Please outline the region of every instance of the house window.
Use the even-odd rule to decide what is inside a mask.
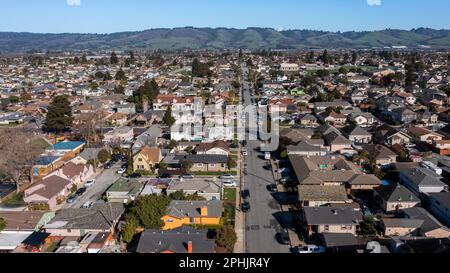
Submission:
[[[329,225],[325,225],[324,228],[325,231],[329,231]]]
[[[168,223],[173,223],[173,219],[170,218],[168,219],[167,220]]]
[[[195,223],[195,218],[191,217],[190,219],[190,223]]]
[[[141,162],[143,161],[142,158],[139,158],[138,161]]]
[[[197,162],[196,167],[202,168],[203,166],[203,164],[202,163],[198,163]]]
[[[209,164],[209,167],[215,167],[215,164]]]

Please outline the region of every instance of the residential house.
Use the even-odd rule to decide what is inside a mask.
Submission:
[[[189,227],[182,227],[176,229],[163,231],[159,230],[145,230],[139,237],[136,252],[139,253],[200,253],[204,254],[209,253],[215,253],[215,241],[207,237],[208,230],[200,230]]]
[[[155,166],[161,162],[163,158],[161,152],[160,148],[156,147],[152,147],[144,146],[133,158],[133,170],[134,172],[139,171],[149,172],[153,172]]]
[[[373,158],[375,162],[375,164],[382,166],[389,165],[397,162],[397,154],[392,151],[386,147],[382,145],[376,144],[369,145],[371,144],[367,145],[363,145],[363,151],[369,154],[371,158]]]
[[[335,101],[327,102],[320,102],[314,103],[314,109],[316,113],[320,113],[324,111],[328,108],[338,109],[336,108],[348,109],[352,107],[350,103],[346,101],[340,100],[333,100]]]
[[[443,140],[444,136],[442,135],[427,129],[419,127],[412,127],[408,129],[408,134],[410,134],[414,140],[414,141],[419,142],[427,143],[428,144],[432,144],[434,140],[435,141],[438,140],[438,141]]]
[[[165,110],[149,110],[136,116],[135,120],[134,120],[136,125],[144,127],[156,123],[161,123],[163,120],[165,114]]]
[[[124,126],[123,127],[119,127],[112,130],[104,134],[103,141],[105,143],[118,143],[120,144],[124,142],[130,142],[133,140],[134,136],[133,127]]]
[[[85,142],[77,141],[63,141],[58,143],[57,143],[47,150],[48,153],[52,153],[52,155],[56,155],[60,156],[64,159],[68,159],[67,158],[71,159],[80,154],[85,146],[86,144]]]
[[[179,228],[185,225],[220,225],[223,210],[223,206],[221,201],[217,200],[211,201],[172,201],[167,209],[167,214],[162,217],[164,223],[163,230],[170,230],[174,229]]]
[[[222,155],[197,154],[193,155],[192,153],[187,155],[177,155],[173,158],[179,162],[186,161],[192,163],[193,165],[190,171],[195,172],[226,172],[228,169],[227,164],[228,160],[228,156]]]
[[[307,113],[298,118],[300,125],[305,128],[317,128],[319,125],[318,119],[313,115],[309,113]]]
[[[415,236],[419,235],[420,229],[424,222],[424,221],[419,219],[399,218],[383,218],[381,222],[381,227],[383,231],[384,236],[392,237],[396,237]]]
[[[287,146],[287,151],[288,155],[313,156],[325,156],[329,154],[329,150],[320,146],[316,146],[310,143],[310,141],[303,141],[295,145],[291,145]]]
[[[399,123],[405,124],[409,124],[417,120],[417,114],[411,110],[406,108],[396,108],[390,112],[390,116],[393,121]]]
[[[412,207],[414,208],[402,209],[401,214],[406,218],[411,219],[422,220],[423,222],[419,229],[419,235],[424,237],[431,238],[450,238],[450,229],[444,225],[431,215],[428,211],[421,207]]]
[[[56,237],[72,237],[77,238],[82,237],[91,232],[106,233],[115,233],[115,228],[125,209],[123,204],[115,203],[106,203],[104,204],[95,204],[91,209],[77,208],[63,209],[57,212],[55,217],[48,223],[44,227],[45,231]]]
[[[412,139],[412,137],[407,134],[400,131],[393,127],[386,124],[379,126],[375,131],[374,137],[379,141],[377,142],[384,144],[388,146],[392,146],[397,144],[401,145],[410,144]]]
[[[433,193],[429,194],[430,208],[430,210],[436,217],[438,219],[445,224],[445,225],[450,226],[450,192],[440,192],[438,193]]]
[[[85,165],[98,159],[98,153],[103,149],[101,148],[85,148],[82,153],[78,155],[70,161],[77,165]]]
[[[352,112],[354,113],[350,113],[347,118],[348,118],[349,121],[354,123],[359,126],[364,127],[369,127],[373,125],[376,121],[374,116],[371,113],[367,112]]]
[[[327,233],[349,233],[356,236],[357,228],[362,220],[362,216],[361,213],[349,208],[318,207],[304,207],[303,210],[304,216],[304,220],[306,224],[309,235]]]
[[[93,166],[89,164],[89,165],[80,164],[78,165],[72,162],[69,162],[61,168],[48,175],[46,178],[52,176],[56,175],[68,180],[69,180],[74,184],[78,186],[80,186],[94,175],[94,168]]]
[[[141,182],[134,180],[128,180],[123,178],[119,178],[106,192],[106,195],[108,202],[117,203],[127,203],[134,200],[138,197],[141,192],[143,188],[143,184]]]
[[[167,196],[178,191],[183,191],[184,194],[189,195],[197,195],[206,199],[207,200],[221,200],[222,191],[222,187],[221,182],[205,179],[185,179],[179,178],[181,179],[175,179],[170,182],[166,190]]]
[[[122,126],[126,124],[128,119],[127,120],[127,115],[123,113],[114,113],[114,114],[107,118],[108,122],[112,125],[117,126]]]
[[[47,205],[50,210],[55,209],[60,202],[61,202],[69,195],[71,187],[73,186],[73,182],[67,179],[57,176],[51,176],[44,179],[36,184],[25,190],[24,195],[24,201],[31,206],[38,205]]]
[[[352,142],[356,144],[367,144],[371,142],[372,140],[372,134],[363,128],[357,125],[355,126],[351,125],[344,128],[343,129],[343,133],[345,137],[346,137]]]
[[[60,156],[42,156],[34,160],[33,169],[33,176],[38,177],[45,176],[64,165],[64,161],[62,160]]]
[[[346,191],[345,186],[332,186],[310,185],[300,185],[298,188],[299,198],[300,204],[304,207],[318,207],[331,204],[343,204],[352,202],[348,197]]]
[[[343,114],[335,112],[336,111],[332,111],[329,113],[322,113],[320,116],[323,121],[328,124],[330,124],[336,126],[341,126],[345,125],[347,119]]]
[[[200,155],[220,155],[229,156],[230,152],[230,147],[227,142],[226,142],[222,140],[218,140],[210,143],[205,143],[203,142],[199,144],[198,145],[195,149],[195,152]]]
[[[404,209],[419,206],[421,202],[419,198],[412,192],[405,187],[396,183],[391,185],[381,186],[374,189],[374,199],[380,206],[386,212],[394,212]]]
[[[325,145],[330,147],[330,153],[334,153],[338,152],[342,154],[349,153],[354,153],[353,147],[352,146],[352,142],[340,134],[333,132],[332,133],[325,135],[324,139],[325,141]]]
[[[121,113],[127,115],[132,115],[136,113],[136,107],[134,103],[127,103],[125,104],[121,104],[116,106],[116,111],[117,113]]]
[[[423,193],[427,194],[432,193],[438,193],[447,190],[448,186],[440,180],[442,177],[438,175],[434,172],[428,169],[422,168],[414,168],[412,169],[407,169],[401,170],[399,175],[401,183],[417,195]]]

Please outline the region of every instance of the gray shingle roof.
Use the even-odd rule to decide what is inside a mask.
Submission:
[[[200,209],[206,206],[208,209],[208,217],[221,217],[223,209],[222,202],[218,200],[214,200],[210,201],[172,201],[167,209],[168,213],[167,214],[171,216],[179,218],[192,217],[200,217],[201,215]]]
[[[386,201],[391,202],[396,202],[400,201],[405,202],[420,202],[420,199],[417,197],[409,190],[405,187],[399,184],[393,184],[391,185],[385,186],[381,186],[375,189],[375,190],[381,198]]]
[[[142,233],[140,237],[136,252],[141,253],[159,253],[169,251],[176,253],[187,253],[188,251],[187,246],[188,242],[192,242],[192,249],[193,253],[214,253],[215,241],[213,240],[207,239],[207,230],[198,230],[188,227],[181,228],[169,231],[153,230],[148,230]]]
[[[323,207],[305,207],[304,211],[306,219],[308,225],[358,225],[362,218],[362,214],[352,209],[347,208],[341,209],[343,208]]]

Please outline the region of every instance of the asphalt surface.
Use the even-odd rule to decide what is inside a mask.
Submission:
[[[122,176],[116,173],[120,168],[122,163],[120,162],[114,165],[111,169],[103,170],[100,175],[96,178],[96,182],[92,187],[88,188],[86,192],[73,203],[72,204],[66,203],[63,208],[79,208],[85,204],[86,202],[90,201],[94,203],[98,201],[102,196],[105,191],[116,181]]]
[[[275,183],[273,175],[271,171],[263,168],[268,163],[264,158],[264,154],[258,151],[260,145],[259,141],[249,140],[247,134],[247,151],[249,155],[245,158],[247,173],[244,177],[245,181],[245,189],[250,190],[250,196],[249,200],[251,209],[246,215],[245,224],[246,253],[289,253],[290,246],[279,244],[276,238],[276,234],[281,230],[284,216],[279,203],[275,199],[271,192],[267,188],[268,186]],[[247,69],[243,65],[244,89],[244,106],[250,105],[252,96],[248,90],[249,87]]]

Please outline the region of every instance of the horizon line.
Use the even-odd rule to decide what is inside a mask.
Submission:
[[[450,28],[417,27],[417,28],[406,29],[398,28],[387,28],[375,30],[348,30],[344,31],[340,30],[333,31],[331,30],[327,30],[300,28],[279,29],[272,27],[264,27],[252,26],[240,28],[232,27],[203,27],[185,26],[180,27],[162,27],[148,28],[141,30],[127,30],[123,31],[103,32],[44,32],[22,31],[8,31],[0,30],[0,33],[28,34],[39,34],[44,35],[48,34],[55,35],[67,34],[72,35],[107,35],[125,33],[142,32],[156,30],[165,30],[186,29],[190,28],[195,29],[210,29],[215,30],[219,29],[234,30],[263,29],[268,29],[273,30],[278,32],[299,31],[310,31],[330,33],[347,33],[351,32],[360,33],[366,33],[384,31],[390,30],[403,31],[412,31],[420,29],[429,29],[439,31],[450,31]]]

